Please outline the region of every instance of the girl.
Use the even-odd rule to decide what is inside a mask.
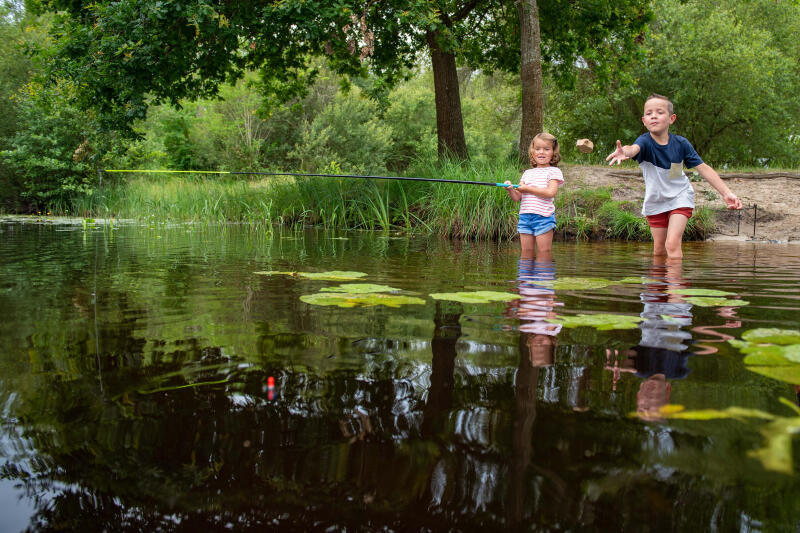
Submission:
[[[537,260],[550,260],[553,233],[556,226],[554,201],[559,185],[564,182],[563,174],[556,166],[561,159],[558,142],[552,134],[540,133],[533,138],[529,150],[529,156],[532,168],[524,171],[518,188],[513,188],[510,181],[506,181],[506,190],[513,201],[521,202],[519,220],[517,228],[520,236],[522,258],[531,258],[535,255]]]

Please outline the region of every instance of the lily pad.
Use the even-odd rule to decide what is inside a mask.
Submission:
[[[760,353],[755,353],[745,356],[742,362],[746,365],[763,366],[778,366],[783,367],[788,366],[792,366],[781,353],[769,353],[764,352]]]
[[[258,271],[254,274],[267,275],[285,275],[301,277],[314,280],[342,281],[358,279],[367,275],[366,273],[349,271],[310,272],[298,272],[276,271]]]
[[[563,316],[553,319],[545,319],[549,322],[563,325],[564,327],[571,328],[586,326],[595,328],[599,330],[628,329],[634,329],[638,327],[638,323],[646,320],[640,316],[605,314],[580,314],[573,316]]]
[[[697,296],[720,297],[734,295],[735,293],[720,290],[712,289],[688,288],[679,288],[666,291],[670,294],[676,294],[690,296]]]
[[[463,303],[487,303],[499,301],[511,301],[519,298],[520,296],[512,293],[489,291],[476,291],[474,292],[435,293],[430,294],[430,297],[437,300],[442,300],[455,301]]]
[[[685,298],[685,301],[694,305],[701,307],[725,307],[744,306],[750,303],[747,301],[735,299],[728,299],[723,297],[699,296]]]
[[[757,329],[749,330],[743,333],[742,338],[747,341],[753,343],[766,343],[783,345],[800,344],[800,331],[794,330],[786,330],[774,328],[759,328]]]
[[[614,283],[625,284],[646,284],[661,283],[661,281],[655,279],[642,277],[626,277]]]
[[[761,375],[775,379],[779,381],[796,385],[800,385],[800,365],[772,366],[761,366],[749,365],[745,367],[751,371]]]
[[[760,461],[763,467],[769,470],[789,474],[794,472],[792,453],[792,436],[800,430],[800,417],[796,416],[798,412],[797,407],[782,399],[781,401],[793,409],[795,416],[785,417],[777,416],[760,410],[737,407],[732,407],[722,410],[708,409],[687,411],[670,406],[669,410],[665,407],[660,410],[664,418],[700,421],[705,421],[717,419],[730,419],[745,422],[749,419],[755,419],[761,422],[759,432],[763,438],[764,444],[759,448],[748,451],[747,455]]]
[[[409,296],[392,294],[374,293],[361,294],[320,292],[316,294],[306,295],[301,296],[300,300],[306,303],[314,305],[333,306],[348,308],[359,306],[364,307],[371,307],[381,305],[389,307],[399,307],[403,305],[415,305],[424,304],[425,301],[419,298]]]
[[[397,292],[402,289],[399,289],[384,285],[370,284],[365,283],[363,284],[343,284],[336,287],[328,287],[320,289],[323,292],[330,292],[356,294],[381,293],[392,292]]]
[[[554,281],[553,286],[554,289],[565,290],[580,290],[597,289],[606,287],[615,283],[610,280],[602,278],[591,278],[569,277],[565,277]]]

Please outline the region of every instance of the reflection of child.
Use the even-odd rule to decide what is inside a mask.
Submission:
[[[662,277],[663,281],[650,284],[640,296],[643,306],[641,317],[646,320],[641,324],[641,339],[638,345],[619,354],[617,350],[606,350],[608,369],[613,372],[613,390],[622,372],[633,373],[644,380],[637,395],[637,412],[644,418],[660,418],[658,410],[669,402],[671,386],[667,379],[683,379],[691,372],[687,365],[689,355],[686,351],[692,335],[680,328],[692,325],[692,305],[684,301],[682,296],[668,292],[686,285],[681,276],[680,263],[671,262],[666,264],[656,263],[650,273],[653,278]],[[625,357],[621,362],[617,358],[618,354]]]
[[[521,252],[524,258],[534,258],[534,253],[542,259],[550,254],[554,230],[556,226],[554,199],[560,184],[564,182],[563,174],[556,166],[561,159],[558,142],[555,137],[547,133],[540,133],[533,138],[529,150],[529,156],[532,168],[524,171],[518,188],[511,188],[511,181],[506,181],[506,190],[513,201],[520,202],[520,213],[517,229],[520,234]]]
[[[683,167],[695,168],[700,175],[721,194],[729,209],[742,209],[741,201],[727,186],[712,167],[703,162],[688,140],[680,136],[669,133],[669,128],[676,120],[672,103],[667,97],[652,93],[645,101],[642,120],[648,132],[638,137],[632,145],[623,146],[618,139],[615,151],[605,159],[612,165],[634,157],[641,167],[646,189],[642,212],[648,219],[654,244],[654,256],[666,255],[672,258],[682,258],[682,236],[694,207],[694,192]]]

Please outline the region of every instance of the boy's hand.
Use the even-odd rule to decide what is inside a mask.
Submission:
[[[727,205],[728,209],[737,209],[737,210],[742,208],[742,203],[740,199],[733,193],[729,193],[729,194],[722,196]]]
[[[610,166],[616,163],[618,165],[623,161],[630,158],[624,154],[620,140],[617,140],[616,145],[616,150],[609,155],[606,159],[606,161],[610,161],[608,166]]]

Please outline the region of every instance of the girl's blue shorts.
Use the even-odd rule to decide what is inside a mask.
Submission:
[[[524,213],[519,216],[517,228],[518,233],[523,234],[530,234],[536,236],[541,235],[555,229],[556,225],[555,215],[544,216],[530,213]]]

